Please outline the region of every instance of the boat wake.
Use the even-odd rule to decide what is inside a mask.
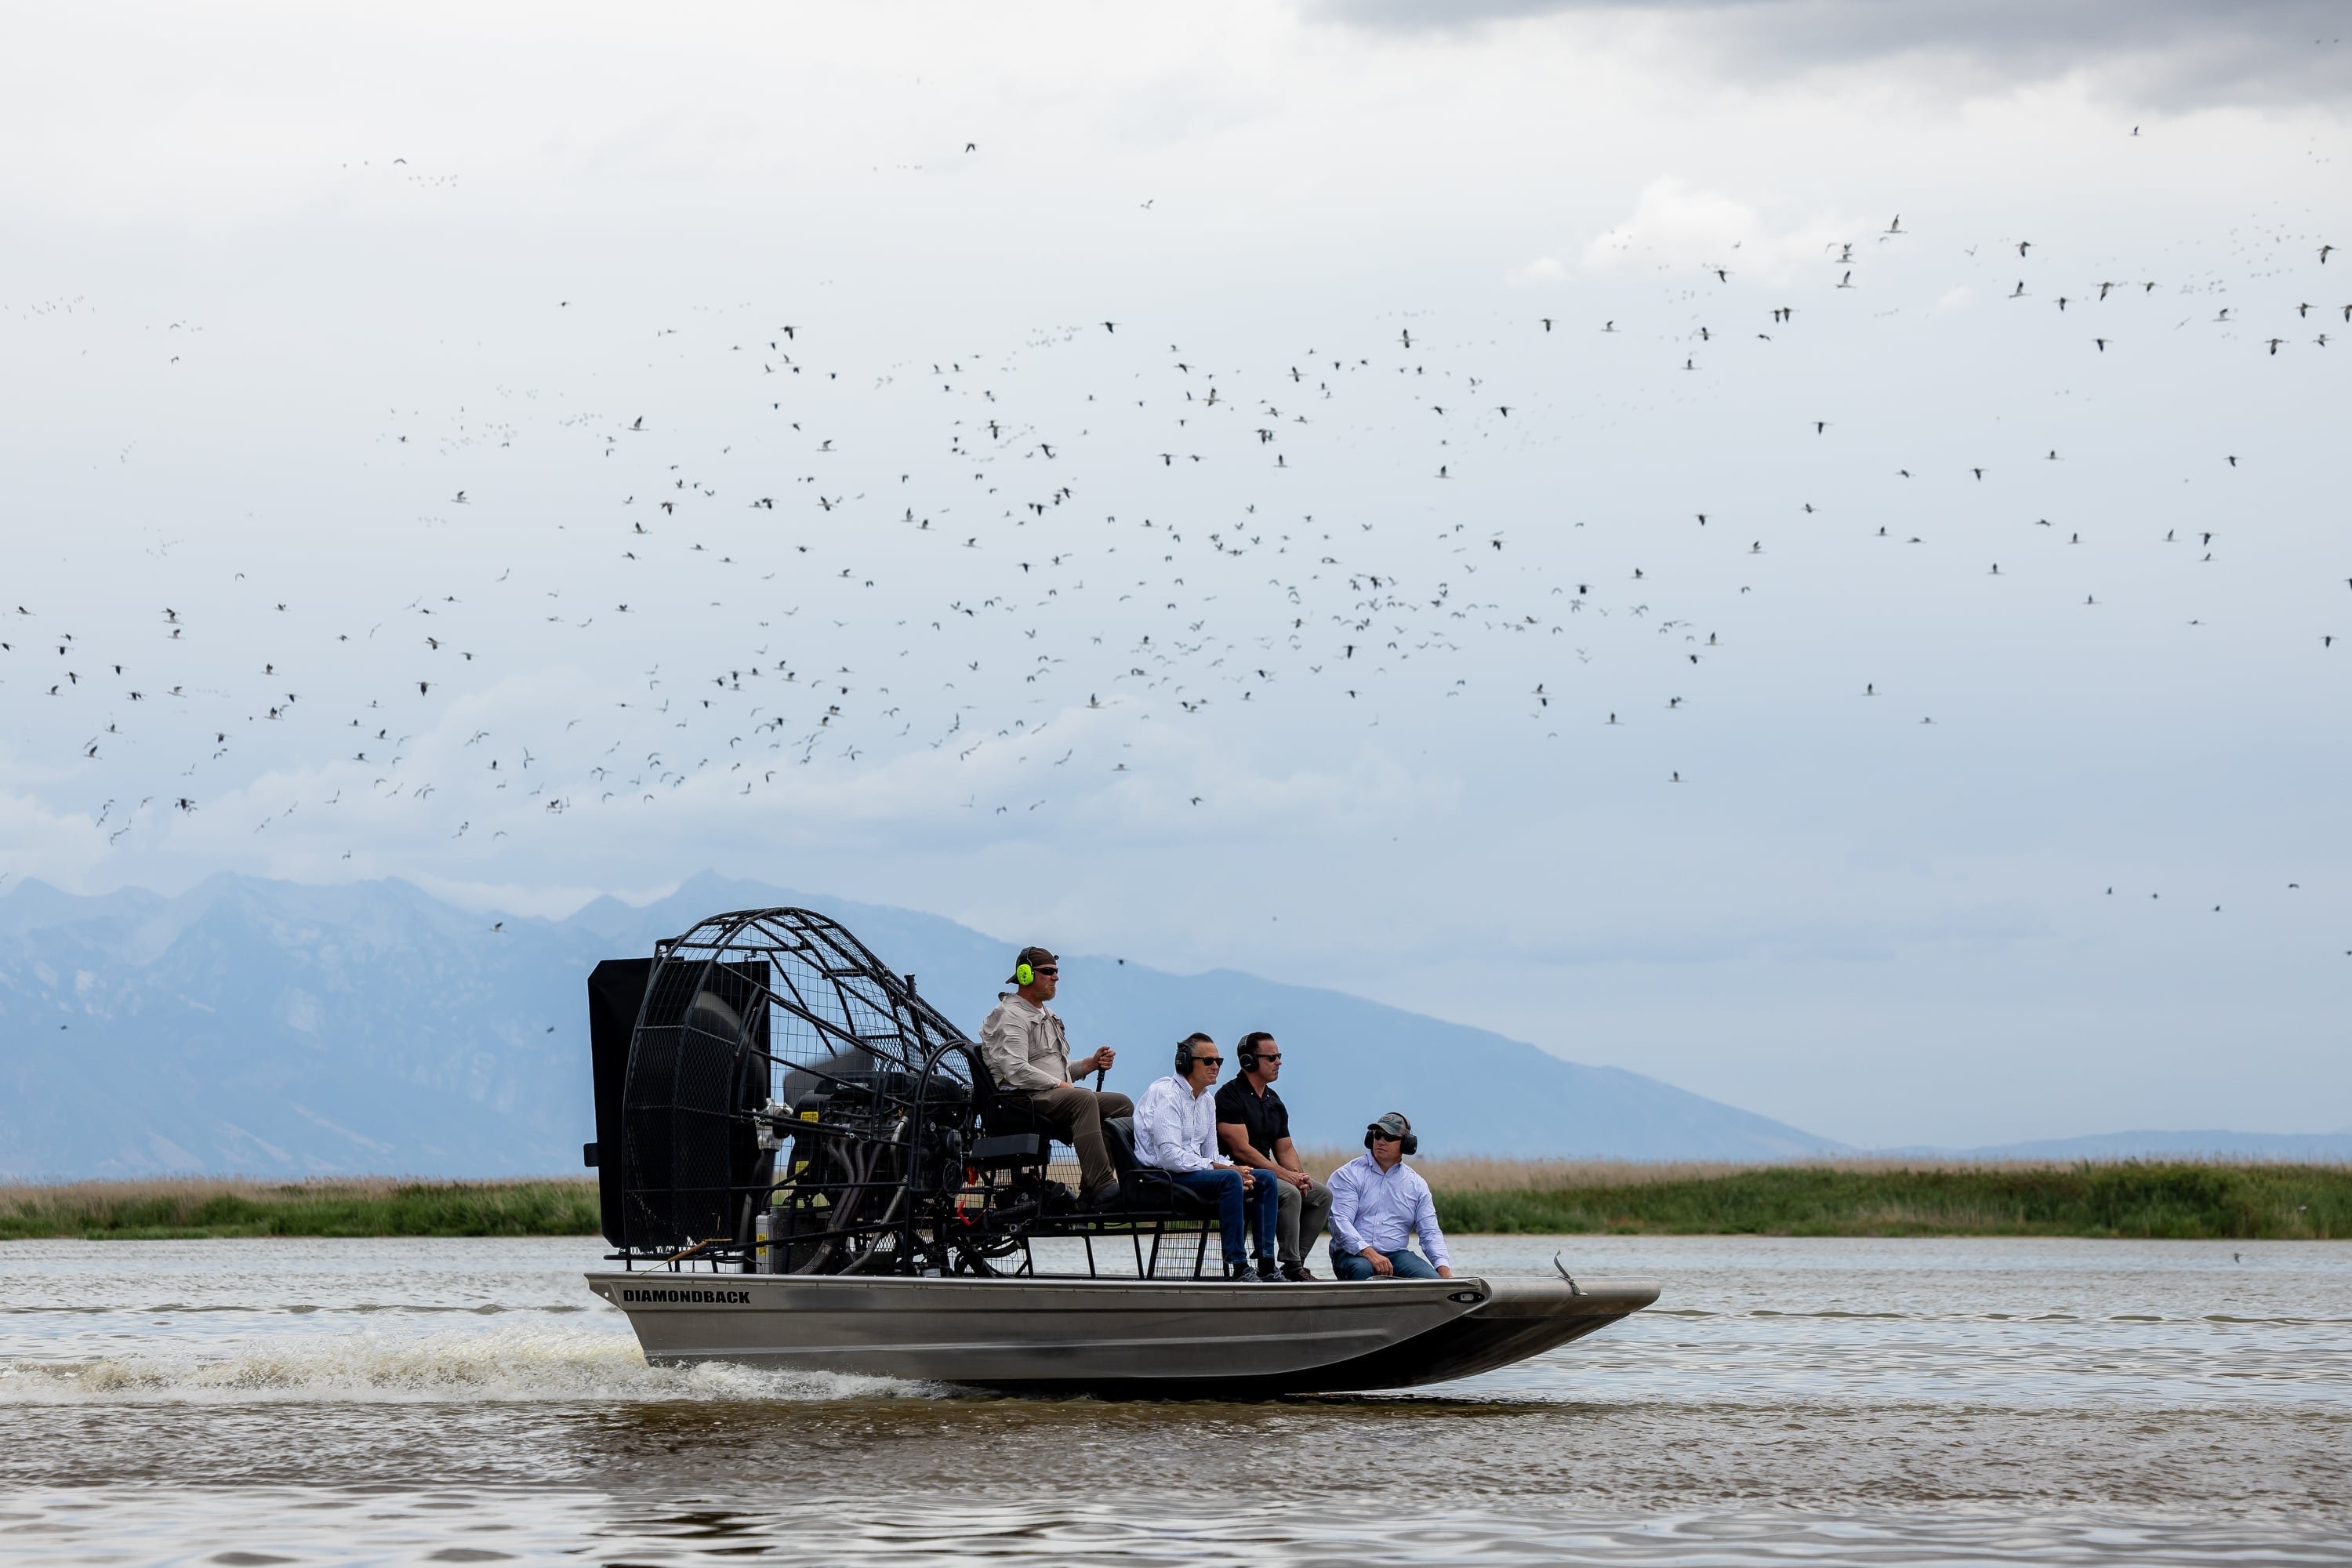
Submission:
[[[541,1403],[815,1401],[873,1397],[942,1397],[950,1392],[943,1385],[849,1374],[762,1370],[715,1363],[677,1368],[649,1366],[633,1340],[598,1331],[542,1328],[502,1328],[410,1336],[339,1334],[209,1358],[139,1355],[76,1362],[17,1360],[0,1363],[0,1405],[205,1403]]]

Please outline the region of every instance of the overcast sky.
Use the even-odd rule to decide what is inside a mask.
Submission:
[[[1287,7],[105,7],[21,17],[0,70],[0,429],[9,569],[0,605],[0,881],[176,889],[221,868],[318,882],[395,875],[478,907],[560,914],[598,892],[653,897],[701,868],[946,914],[1013,941],[1333,985],[1643,1071],[1857,1144],[1970,1143],[2140,1126],[2328,1131],[2352,1123],[2351,629],[2344,428],[2352,244],[2351,68],[2333,6],[1365,4]]]

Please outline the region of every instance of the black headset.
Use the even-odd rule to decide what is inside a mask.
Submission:
[[[1405,1129],[1400,1149],[1401,1155],[1409,1156],[1414,1154],[1418,1148],[1417,1135],[1412,1131],[1410,1120],[1401,1112],[1393,1112],[1404,1123]],[[1367,1124],[1364,1145],[1368,1151],[1372,1150],[1375,1133],[1380,1131],[1378,1121]]]
[[[1255,1071],[1259,1064],[1259,1047],[1272,1038],[1268,1032],[1254,1031],[1244,1037],[1236,1048],[1236,1062],[1242,1071]]]
[[[1190,1037],[1179,1042],[1175,1049],[1174,1064],[1177,1074],[1181,1076],[1188,1075],[1192,1068],[1195,1040]]]

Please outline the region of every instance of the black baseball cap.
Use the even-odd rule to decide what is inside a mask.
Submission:
[[[1022,949],[1016,956],[1014,967],[1016,973],[1008,976],[1006,984],[1019,984],[1017,972],[1021,964],[1026,963],[1035,968],[1057,964],[1057,956],[1049,950],[1042,946],[1032,945]]]

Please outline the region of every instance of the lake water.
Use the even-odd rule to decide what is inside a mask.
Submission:
[[[593,1241],[316,1241],[0,1244],[0,1562],[210,1563],[855,1562],[1886,1563],[2341,1563],[2352,1558],[2352,1245],[1474,1237],[1456,1246],[1463,1272],[1547,1276],[1557,1247],[1578,1275],[1656,1278],[1661,1304],[1611,1330],[1519,1367],[1417,1394],[1237,1405],[1008,1398],[888,1381],[646,1367],[623,1319],[584,1291]]]

